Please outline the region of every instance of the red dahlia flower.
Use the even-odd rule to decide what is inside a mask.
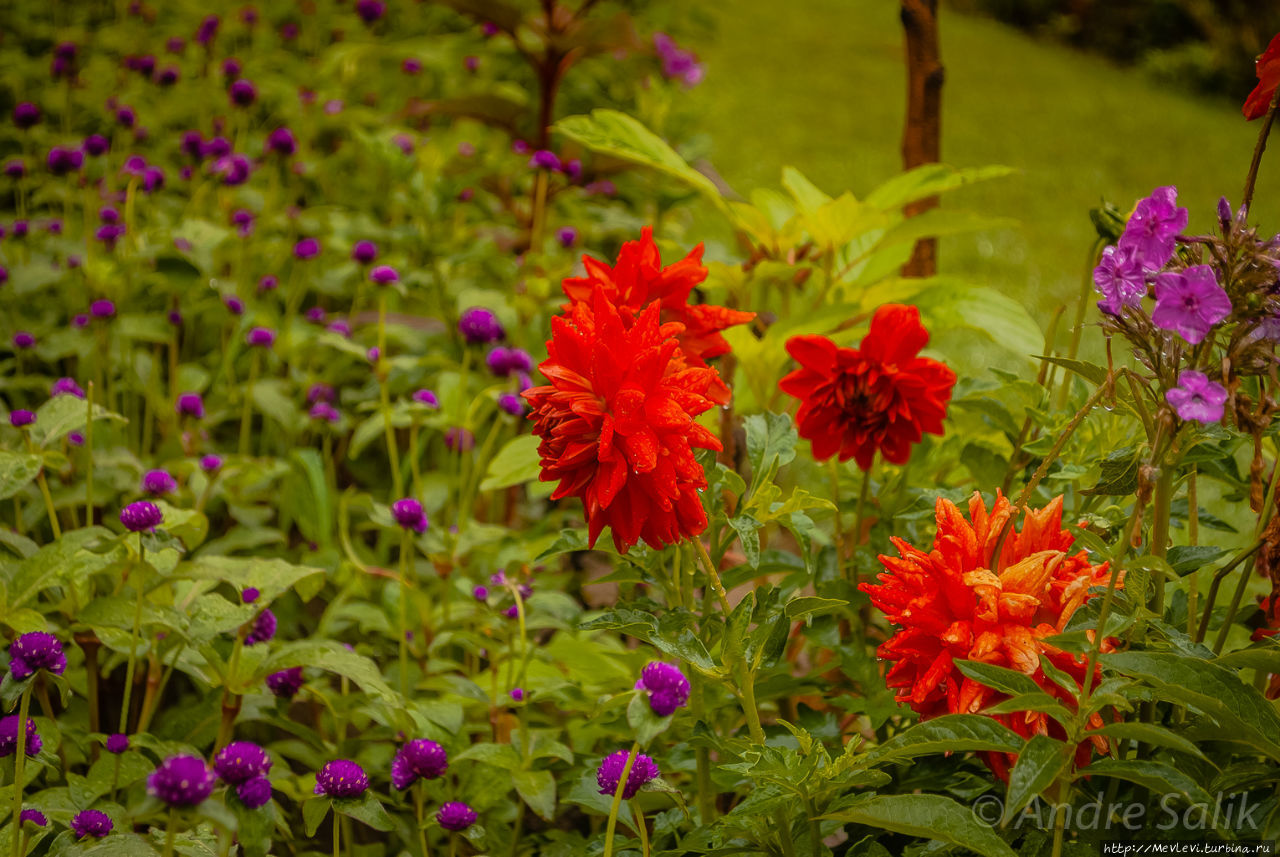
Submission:
[[[597,289],[590,303],[574,302],[565,315],[553,318],[547,360],[538,367],[551,384],[524,391],[540,442],[541,481],[561,481],[551,499],[575,495],[583,500],[592,546],[605,525],[609,525],[619,553],[642,539],[654,549],[700,534],[708,523],[698,492],[707,487],[706,476],[694,457],[693,448],[721,450],[720,441],[693,418],[714,406],[707,392],[718,376],[710,367],[685,367],[679,357],[680,323],[659,324],[661,305],[654,300],[635,316],[613,305],[604,289]]]
[[[888,572],[878,575],[879,583],[859,586],[900,630],[878,648],[878,656],[893,663],[885,683],[924,720],[948,713],[974,713],[1005,698],[1002,693],[964,676],[955,665],[956,660],[977,661],[1017,670],[1031,677],[1046,692],[1074,708],[1074,699],[1045,675],[1041,667],[1041,655],[1082,685],[1087,662],[1046,643],[1043,638],[1061,633],[1074,612],[1091,597],[1089,588],[1108,584],[1108,564],[1091,565],[1084,550],[1068,556],[1074,537],[1061,527],[1062,497],[1056,498],[1043,509],[1027,512],[1020,532],[1010,532],[1003,543],[1001,561],[993,568],[992,555],[1000,534],[1014,512],[1013,504],[999,493],[989,514],[979,492],[970,498],[968,522],[952,502],[939,498],[936,507],[937,530],[932,551],[926,553],[897,538],[892,540],[901,557],[879,557]],[[1063,739],[1062,731],[1045,713],[1028,711],[993,716],[1020,735],[1049,734]],[[1003,779],[1014,756],[988,752],[987,763]],[[1090,746],[1081,744],[1079,764],[1087,764]],[[1101,726],[1101,718],[1095,713],[1091,723]]]
[[[792,337],[786,344],[787,351],[801,366],[779,381],[782,391],[801,400],[796,420],[799,434],[812,442],[814,458],[824,461],[837,452],[841,461],[854,457],[862,471],[870,470],[877,448],[890,463],[903,464],[908,460],[912,445],[920,441],[924,432],[942,435],[942,424],[956,376],[946,365],[934,360],[917,356],[929,339],[916,307],[891,304],[879,307],[859,348],[839,347],[827,337],[809,335]]]
[[[684,326],[678,338],[683,363],[705,369],[709,360],[732,350],[720,331],[752,320],[756,314],[712,305],[688,303],[692,290],[706,279],[708,271],[701,259],[704,248],[701,243],[679,262],[663,267],[659,250],[652,236],[652,227],[644,227],[640,241],[624,242],[615,267],[584,255],[585,277],[564,279],[562,289],[573,303],[591,303],[595,290],[600,289],[617,308],[627,327],[631,326],[644,308],[654,301],[660,302],[662,323],[677,322]],[[706,395],[716,404],[729,404],[729,387],[716,374]]]
[[[1276,90],[1280,85],[1280,34],[1277,34],[1271,41],[1264,53],[1256,59],[1256,74],[1259,82],[1247,99],[1241,110],[1247,120],[1254,120],[1265,115]]]

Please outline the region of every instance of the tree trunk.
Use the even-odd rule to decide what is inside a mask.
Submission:
[[[901,18],[905,33],[908,82],[908,98],[902,150],[904,168],[909,169],[927,163],[936,163],[940,160],[941,100],[944,72],[940,57],[937,22],[938,0],[901,0]],[[936,239],[930,238],[918,241],[911,258],[902,270],[905,277],[926,277],[936,274],[937,260]],[[909,204],[904,210],[908,217],[938,206],[938,197],[932,197]]]

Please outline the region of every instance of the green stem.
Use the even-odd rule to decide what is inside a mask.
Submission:
[[[384,431],[394,495],[398,498],[403,496],[403,481],[400,469],[398,451],[394,427],[392,423],[392,415],[388,377],[389,370],[385,355],[385,331],[386,297],[385,289],[379,293],[378,312],[378,344],[379,351],[376,369],[379,381],[380,401],[384,419]]]
[[[38,485],[44,500],[46,510],[55,540],[61,538],[61,532],[56,511],[44,472],[42,464],[37,477]],[[38,455],[30,435],[24,432],[28,451],[30,455]]]
[[[1159,472],[1154,490],[1153,502],[1151,554],[1163,560],[1167,555],[1169,536],[1170,518],[1175,470],[1171,462],[1166,460],[1158,462]],[[1162,573],[1156,585],[1151,607],[1158,618],[1164,614],[1165,592],[1168,582]]]
[[[333,857],[340,857],[340,816],[336,809],[332,809],[333,819]]]
[[[168,816],[166,838],[162,857],[173,857],[174,849],[174,844],[177,828],[175,815],[176,813],[175,809],[171,807],[168,812]]]
[[[708,575],[711,586],[720,604],[726,618],[731,614],[732,610],[727,598],[727,594],[724,588],[714,563],[708,553],[700,538],[695,537],[691,539]]]
[[[628,781],[630,772],[639,750],[639,742],[634,742],[625,763],[613,796],[611,807],[606,829],[603,857],[612,857],[614,840],[618,813],[623,799],[623,794]]]
[[[651,851],[646,822],[641,808],[638,799],[633,798],[631,805],[637,832],[640,838],[642,851],[642,857],[651,857]]]
[[[420,418],[414,417],[410,428],[409,443],[410,470],[411,475],[413,497],[422,497],[419,439],[421,424]]]
[[[259,347],[252,347],[250,372],[247,384],[244,388],[239,434],[238,451],[241,457],[247,456],[249,451],[249,435],[252,417],[252,393],[259,377],[261,356]]]
[[[695,747],[697,794],[701,825],[709,825],[716,817],[715,798],[710,772],[709,750],[704,746]],[[695,720],[705,722],[704,684],[701,677],[695,673],[690,673],[693,684],[691,699],[692,709]]]
[[[832,456],[828,461],[831,483],[832,502],[834,506],[834,536],[836,555],[836,576],[841,579],[844,575],[843,563],[846,553],[844,528],[840,504],[839,471],[839,465],[837,456]]]
[[[399,582],[400,586],[399,599],[399,682],[401,695],[407,702],[408,698],[408,618],[407,604],[409,596],[409,559],[412,543],[411,529],[403,528],[399,554]]]
[[[870,467],[862,475],[860,490],[855,509],[854,526],[854,549],[855,551],[862,545],[862,534],[866,503],[868,498],[870,482]],[[859,574],[857,562],[853,561],[850,566],[852,574],[851,583],[856,588],[859,584]]]
[[[86,526],[94,526],[94,504],[93,497],[94,475],[93,432],[94,421],[93,416],[95,389],[94,381],[90,380],[87,384],[86,395],[86,403],[87,415],[85,432],[86,474],[85,482],[86,502]]]
[[[428,844],[424,820],[424,797],[423,792],[426,782],[420,779],[414,786],[415,806],[415,812],[421,857],[429,857]]]
[[[15,754],[14,780],[12,804],[12,813],[13,822],[12,851],[13,857],[21,857],[21,839],[19,835],[24,783],[24,767],[26,756],[27,723],[31,691],[30,683],[22,693],[20,700],[17,739]]]
[[[145,595],[145,549],[142,542],[142,534],[138,533],[139,558],[133,569],[136,575],[134,583],[136,591],[135,609],[131,634],[130,650],[128,659],[125,684],[118,726],[120,733],[128,735],[128,717],[135,675],[142,614]]]

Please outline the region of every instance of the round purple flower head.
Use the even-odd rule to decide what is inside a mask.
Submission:
[[[385,265],[380,265],[372,269],[369,276],[370,281],[379,285],[388,285],[399,281],[399,277],[398,273],[393,267]]]
[[[398,524],[403,528],[419,533],[424,532],[428,525],[427,517],[420,502],[413,498],[404,498],[394,502],[391,507],[392,514]]]
[[[602,759],[597,772],[597,781],[600,793],[611,796],[615,794],[621,779],[629,754],[627,750],[620,750]],[[659,770],[655,762],[647,755],[641,753],[636,755],[623,790],[623,798],[629,800],[639,791],[641,787],[659,775]]]
[[[247,344],[254,347],[270,348],[273,344],[275,340],[275,334],[272,330],[262,327],[255,327],[249,331],[246,337]]]
[[[386,10],[386,4],[380,0],[358,0],[355,6],[356,14],[367,24],[372,24],[382,18]]]
[[[297,145],[296,139],[288,127],[279,127],[272,131],[268,137],[266,143],[266,150],[288,157],[296,153]]]
[[[236,228],[237,234],[241,237],[248,237],[253,233],[254,217],[252,211],[243,208],[234,210],[231,216],[231,222]]]
[[[305,681],[302,668],[298,666],[267,675],[266,682],[268,688],[275,696],[283,698],[290,699],[298,693]]]
[[[173,476],[163,469],[157,469],[146,472],[142,480],[142,489],[145,493],[155,496],[161,496],[169,494],[177,490],[177,483]]]
[[[402,65],[402,71],[408,75],[415,75],[420,73],[423,67],[421,61],[415,58],[410,57],[403,60]]]
[[[219,456],[214,454],[209,454],[202,457],[200,461],[200,467],[207,473],[212,473],[220,469],[223,463],[223,459]]]
[[[277,620],[273,613],[270,609],[264,609],[256,618],[250,632],[243,641],[246,646],[251,646],[270,641],[275,635],[277,628]]]
[[[215,784],[214,776],[202,758],[188,755],[177,755],[164,760],[148,778],[148,792],[170,806],[179,807],[195,806],[209,797]]]
[[[524,700],[525,696],[525,691],[521,688],[516,687],[510,691],[510,696],[513,701],[520,702]]]
[[[12,337],[12,342],[15,349],[24,350],[34,347],[36,343],[36,338],[31,333],[24,331],[19,331]]]
[[[369,264],[377,257],[378,249],[376,245],[372,241],[362,240],[356,242],[352,250],[352,259],[363,265]]]
[[[245,183],[249,178],[252,171],[252,164],[246,156],[238,153],[233,153],[216,160],[212,168],[213,173],[222,177],[223,183],[228,186],[238,186]]]
[[[85,442],[85,438],[83,433],[79,431],[68,432],[67,439],[70,444],[78,447],[83,446]]]
[[[1161,269],[1173,257],[1176,247],[1176,237],[1188,224],[1189,210],[1177,206],[1177,188],[1170,186],[1156,188],[1150,196],[1138,202],[1118,243],[1119,247],[1133,250],[1136,258],[1145,270],[1154,271]]]
[[[482,585],[477,585],[473,590],[473,597],[479,601],[483,601],[487,599],[489,594],[489,591],[487,587]]]
[[[204,405],[201,396],[197,393],[190,392],[180,394],[177,399],[175,407],[177,415],[185,417],[191,417],[197,419],[203,419],[205,415]]]
[[[472,307],[463,312],[458,323],[459,330],[467,341],[474,344],[483,344],[497,341],[505,336],[505,331],[494,313],[486,308],[478,307]]]
[[[661,662],[651,662],[642,669],[642,677],[635,684],[637,689],[648,691],[650,695],[650,706],[654,713],[661,717],[669,716],[677,709],[687,703],[690,693],[690,683],[677,666]]]
[[[214,773],[228,784],[238,785],[252,778],[265,775],[272,768],[272,761],[263,748],[252,742],[238,741],[227,744],[214,758]]]
[[[55,397],[62,395],[71,395],[77,398],[84,399],[85,395],[83,391],[73,378],[65,377],[57,380],[52,386],[50,396]]]
[[[89,809],[78,812],[71,820],[69,826],[77,838],[84,839],[88,837],[99,838],[107,836],[113,830],[113,823],[108,815],[98,810]]]
[[[231,101],[234,105],[241,107],[247,107],[253,104],[257,97],[257,93],[256,88],[252,82],[244,78],[235,80],[228,89],[228,94]]]
[[[249,604],[256,602],[260,595],[260,590],[255,587],[247,587],[241,591],[241,595],[242,603]]]
[[[42,669],[57,675],[62,675],[67,665],[61,642],[54,635],[43,632],[30,632],[21,635],[12,643],[9,650],[10,658],[9,668],[15,680],[20,681],[25,679]]]
[[[330,423],[336,423],[340,421],[341,415],[339,411],[326,401],[321,401],[314,404],[309,412],[310,419],[326,421]]]
[[[18,715],[14,714],[0,719],[0,759],[15,753],[18,739]],[[35,756],[40,752],[43,743],[36,731],[35,721],[28,717],[25,733],[25,747],[27,756]]]
[[[1210,379],[1203,373],[1192,370],[1185,370],[1180,373],[1177,386],[1166,392],[1166,399],[1176,412],[1179,418],[1185,421],[1195,421],[1207,424],[1219,422],[1223,418],[1225,404],[1229,395],[1226,388]]]
[[[29,224],[27,220],[15,220],[12,225],[12,233],[15,238],[21,238],[27,236],[29,229]]]
[[[257,290],[261,293],[275,290],[278,286],[278,278],[274,275],[267,274],[263,276],[259,281]]]
[[[326,763],[317,774],[314,793],[332,798],[353,798],[361,796],[369,786],[368,776],[358,764],[349,760],[339,759]]]
[[[25,823],[29,822],[39,827],[46,827],[48,823],[47,817],[41,811],[34,809],[23,809],[20,814],[20,822]]]
[[[93,318],[106,319],[113,317],[116,312],[115,304],[109,300],[98,300],[93,302],[90,307],[90,314]]]
[[[123,753],[129,749],[130,745],[130,739],[124,734],[117,733],[111,735],[106,739],[105,748],[108,752],[118,755]]]
[[[90,156],[95,157],[103,155],[109,150],[110,146],[109,140],[104,136],[97,134],[92,134],[84,139],[82,146],[84,152]]]
[[[497,403],[499,408],[503,411],[513,416],[521,416],[524,412],[524,404],[520,397],[513,393],[503,393],[498,396]]]
[[[73,149],[54,145],[50,150],[47,156],[47,166],[50,172],[56,175],[64,175],[80,170],[83,165],[83,152],[78,149]]]
[[[457,832],[465,830],[477,821],[477,813],[466,804],[461,802],[447,802],[441,806],[436,815],[437,821],[443,829]]]
[[[237,297],[233,295],[227,295],[223,297],[223,302],[227,309],[234,315],[238,316],[243,315],[245,308],[244,303]]]
[[[36,421],[36,417],[34,413],[28,410],[22,409],[18,409],[11,412],[9,419],[12,426],[16,428],[22,428],[31,425]]]
[[[447,752],[438,743],[425,739],[416,739],[408,742],[397,751],[391,766],[391,778],[393,786],[398,790],[405,790],[420,778],[429,780],[442,776],[448,768]]]
[[[20,102],[15,107],[13,111],[13,120],[15,125],[22,129],[30,128],[39,122],[41,117],[41,111],[38,105],[30,102]]]
[[[220,19],[216,14],[210,14],[203,19],[196,32],[195,39],[201,44],[207,45],[215,37],[219,27]]]
[[[561,162],[558,156],[554,152],[547,150],[539,150],[534,153],[529,162],[529,166],[536,169],[557,170],[561,169]]]
[[[299,259],[310,259],[320,254],[321,246],[318,240],[314,238],[305,238],[300,240],[295,244],[294,255]]]
[[[163,515],[160,509],[152,503],[147,501],[137,501],[126,506],[120,513],[120,519],[125,528],[131,532],[152,531],[163,522]]]
[[[473,433],[462,427],[455,426],[446,430],[444,437],[445,446],[451,450],[463,452],[469,451],[474,448],[475,441],[475,437]]]
[[[497,346],[490,351],[486,358],[486,364],[494,375],[501,377],[508,377],[514,372],[520,371],[527,372],[531,370],[532,366],[531,359],[527,353],[520,349],[507,348],[503,346]]]
[[[557,231],[557,237],[562,246],[567,249],[571,248],[576,244],[578,236],[577,230],[571,226],[566,226]]]
[[[1230,314],[1232,307],[1229,297],[1218,283],[1213,268],[1207,265],[1198,265],[1181,272],[1168,272],[1157,275],[1155,288],[1156,304],[1151,316],[1152,322],[1159,328],[1174,331],[1192,345],[1200,343],[1214,326]]]
[[[249,809],[257,809],[269,802],[271,797],[271,785],[269,779],[265,776],[255,776],[237,785],[236,790],[237,798]]]
[[[433,391],[424,388],[416,391],[412,394],[412,398],[413,402],[432,408],[439,408],[439,399]]]

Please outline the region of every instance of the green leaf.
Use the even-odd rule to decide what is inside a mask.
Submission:
[[[883,247],[905,242],[913,244],[923,238],[944,236],[977,231],[990,231],[1016,229],[1019,225],[1019,221],[1009,218],[992,217],[965,210],[945,208],[934,208],[907,218],[885,232],[876,246]]]
[[[256,606],[267,606],[286,591],[296,587],[314,592],[310,587],[301,584],[322,584],[325,573],[321,568],[296,565],[281,559],[248,558],[201,555],[191,560],[180,563],[171,576],[179,579],[210,580],[228,583],[239,590],[249,587],[257,588],[260,594]]]
[[[813,616],[824,615],[837,612],[848,606],[849,602],[843,599],[836,599],[813,596],[800,596],[787,602],[785,606],[786,615],[791,621],[806,619]]]
[[[22,490],[37,477],[41,469],[41,459],[38,455],[17,453],[0,449],[0,500],[10,498]]]
[[[285,644],[271,655],[257,670],[254,684],[260,683],[269,674],[297,666],[320,668],[348,678],[355,682],[366,692],[393,706],[402,707],[402,701],[398,694],[387,685],[375,663],[370,659],[351,651],[332,641],[300,641]]]
[[[370,792],[365,792],[360,798],[336,798],[332,800],[333,809],[337,812],[359,821],[377,830],[386,832],[394,829],[394,823],[380,802]]]
[[[88,421],[89,407],[86,401],[70,395],[60,395],[47,400],[36,412],[36,422],[31,428],[32,441],[38,446],[44,447],[64,437],[71,432],[84,429]],[[95,404],[93,412],[95,421],[106,419],[122,422],[128,422],[123,416],[107,410]]]
[[[1130,722],[1111,723],[1096,729],[1089,730],[1088,735],[1098,735],[1121,740],[1134,740],[1155,746],[1160,746],[1186,753],[1209,761],[1197,745],[1186,738],[1158,725],[1134,721]]]
[[[304,801],[302,807],[303,811],[304,831],[308,837],[314,836],[321,823],[327,815],[331,806],[331,800],[324,797],[316,797]]]
[[[1200,545],[1179,545],[1168,548],[1167,560],[1173,572],[1180,576],[1186,575],[1192,571],[1211,565],[1229,552],[1219,546]]]
[[[533,811],[542,818],[549,821],[554,817],[556,801],[556,783],[551,771],[522,769],[514,772],[513,781],[517,792]]]
[[[791,166],[783,166],[781,184],[791,195],[802,212],[812,211],[831,201],[831,197],[819,189],[795,168]]]
[[[894,177],[870,192],[864,201],[885,210],[900,208],[911,202],[937,195],[943,192],[975,183],[1009,176],[1017,172],[1013,168],[995,165],[975,168],[958,169],[945,164],[926,164]]]
[[[147,857],[158,853],[152,845],[145,839],[137,834],[120,832],[101,839],[90,848],[78,853],[83,857]]]
[[[957,659],[953,663],[965,676],[989,687],[1011,695],[1033,694],[1042,692],[1040,687],[1029,676],[1015,670],[975,661]]]
[[[46,546],[19,564],[9,586],[9,609],[20,607],[48,587],[63,585],[70,581],[81,581],[123,559],[127,554],[127,550],[114,534],[102,527],[84,527],[63,534],[61,539]],[[90,549],[100,544],[106,548],[100,553]]]
[[[1172,794],[1180,796],[1189,804],[1213,805],[1214,800],[1192,777],[1163,762],[1139,759],[1133,760],[1102,759],[1078,771],[1077,778],[1097,775],[1114,777],[1138,784],[1160,794]]]
[[[1056,780],[1067,767],[1073,751],[1067,744],[1044,735],[1035,735],[1027,741],[1010,773],[1003,820],[1005,824]]]
[[[970,808],[942,795],[921,794],[917,795],[877,795],[822,818],[865,825],[894,832],[958,845],[987,857],[1016,857],[1015,852],[986,825],[979,822]]]
[[[627,720],[636,741],[643,747],[647,747],[656,736],[667,730],[673,720],[672,716],[662,717],[658,716],[652,709],[648,694],[641,692],[634,692],[627,709]]]
[[[482,492],[500,489],[533,481],[537,479],[541,471],[540,458],[538,454],[540,439],[534,435],[521,435],[506,443],[490,462],[484,479],[479,487]]]
[[[778,469],[795,459],[798,434],[789,414],[769,413],[748,415],[744,420],[748,458],[752,468],[752,489],[763,481],[771,479]]]
[[[990,717],[972,714],[952,714],[939,717],[916,725],[870,750],[859,761],[861,766],[869,767],[898,762],[924,755],[956,751],[988,751],[1016,753],[1022,748],[1025,739]]]
[[[670,610],[664,613],[661,620],[649,613],[629,608],[623,608],[608,612],[580,626],[583,630],[617,630],[647,641],[665,653],[680,658],[710,677],[719,678],[722,672],[711,658],[704,645],[692,629],[692,619],[687,612],[680,610]]]

